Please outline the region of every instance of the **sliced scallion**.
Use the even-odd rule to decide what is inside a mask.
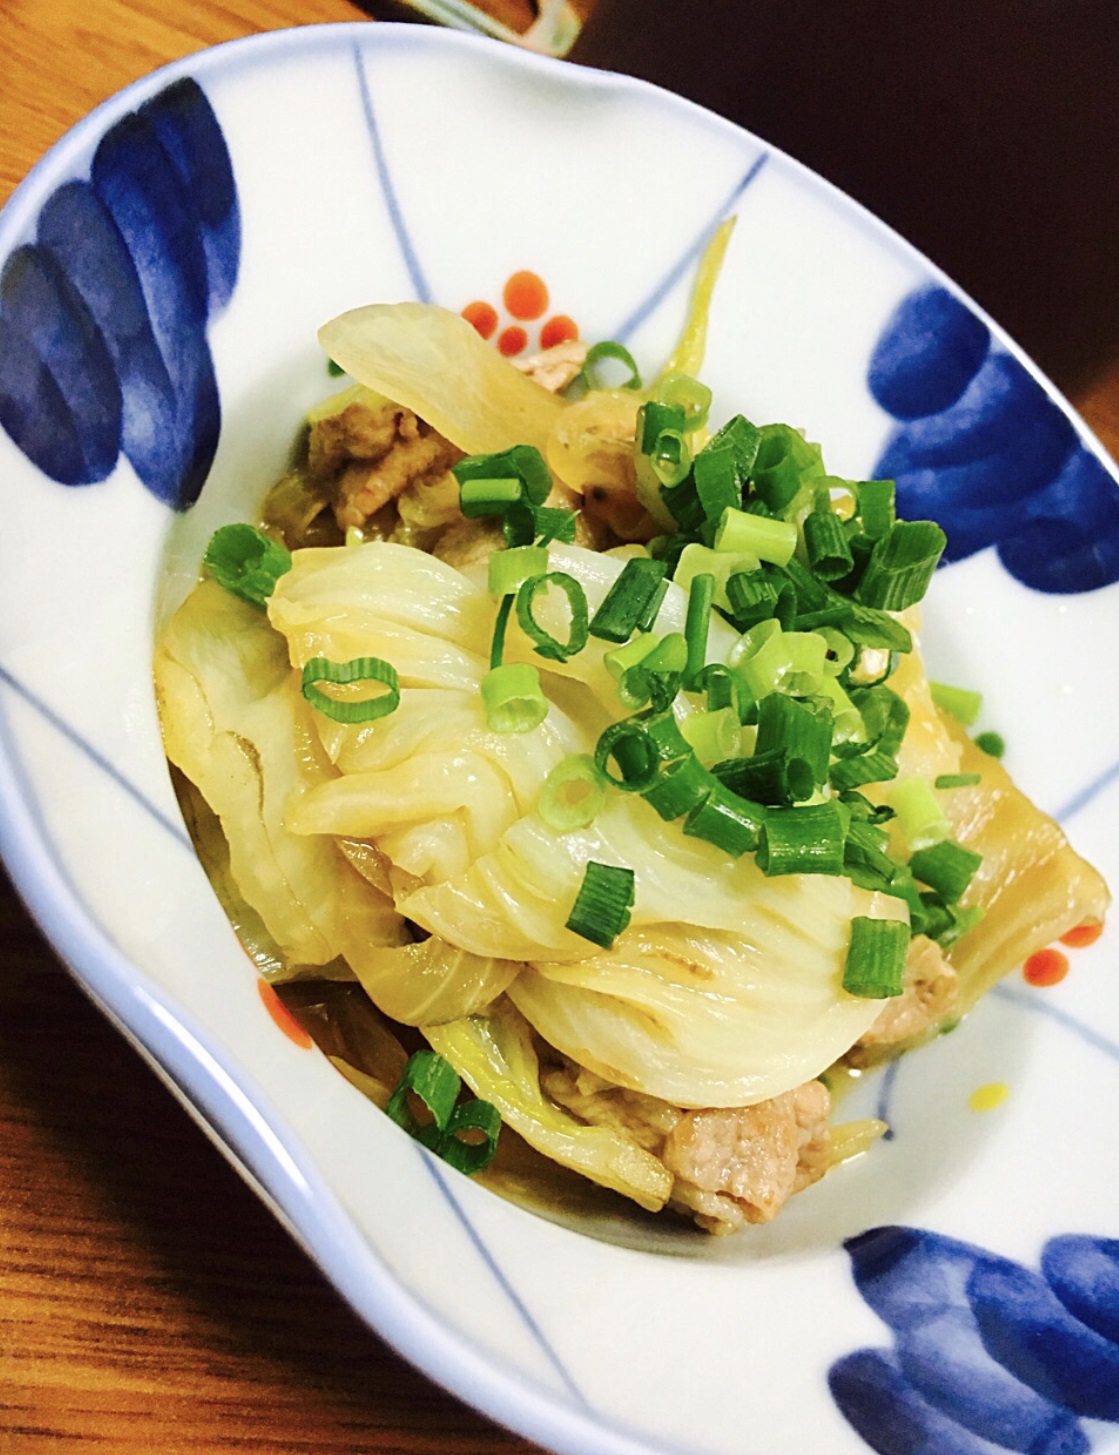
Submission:
[[[829,508],[812,510],[805,518],[803,524],[804,543],[810,567],[820,579],[827,581],[838,580],[849,574],[854,564],[852,554],[838,516]]]
[[[993,731],[985,731],[976,735],[974,742],[979,749],[989,756],[1000,759],[1004,756],[1006,749],[1005,739],[998,733]]]
[[[496,1107],[481,1098],[471,1098],[454,1109],[436,1149],[443,1161],[456,1170],[467,1175],[473,1175],[488,1166],[496,1153],[502,1118]]]
[[[489,729],[499,733],[525,733],[533,730],[541,724],[547,716],[548,704],[541,688],[539,674],[535,666],[528,663],[508,663],[493,667],[481,680],[481,693]]]
[[[547,659],[564,662],[584,649],[588,638],[588,608],[585,594],[581,585],[575,578],[564,572],[552,571],[524,581],[516,594],[516,610],[518,623],[532,641],[536,652]],[[551,588],[560,591],[566,599],[570,617],[567,641],[562,641],[546,630],[535,618],[536,599]]]
[[[705,665],[711,613],[715,588],[715,576],[709,573],[699,573],[690,581],[685,624],[686,660],[684,671],[686,682],[693,682]]]
[[[928,848],[949,836],[952,827],[940,804],[933,786],[926,777],[910,777],[894,783],[889,791],[889,802],[896,812],[898,825],[911,852]]]
[[[680,730],[701,762],[709,764],[725,760],[732,756],[738,748],[741,730],[736,707],[727,706],[716,710],[690,714],[680,721]]]
[[[896,520],[895,495],[895,482],[891,480],[860,481],[855,485],[858,513],[862,526],[862,532],[870,540],[875,541],[888,533]]]
[[[758,867],[769,877],[793,873],[839,875],[843,873],[846,820],[841,806],[835,799],[820,803],[792,808],[775,808],[766,815],[757,851]]]
[[[853,920],[843,979],[843,988],[851,995],[871,999],[890,998],[902,994],[910,937],[910,927],[902,921],[880,919],[858,916]]]
[[[350,724],[373,721],[390,714],[399,706],[400,695],[397,671],[387,662],[377,657],[359,657],[340,664],[319,656],[307,662],[302,670],[301,687],[303,696],[312,706],[334,721]],[[386,689],[371,696],[356,696],[350,692],[340,697],[323,692],[320,682],[345,689],[360,683],[368,683]]]
[[[953,904],[960,899],[982,861],[982,856],[967,849],[952,839],[944,839],[932,846],[913,853],[909,861],[909,867],[914,877],[941,896],[946,904]]]
[[[747,554],[783,567],[787,565],[797,546],[797,532],[795,523],[768,518],[730,507],[723,511],[714,539],[714,549],[719,553]]]
[[[934,781],[934,787],[939,790],[976,786],[981,782],[981,775],[977,773],[963,773],[959,774],[941,774]]]
[[[650,737],[645,724],[635,719],[627,719],[611,725],[601,734],[596,745],[594,759],[597,770],[616,787],[628,792],[643,792],[655,783],[661,760],[657,745]],[[618,769],[617,776],[609,770],[612,762]]]
[[[715,845],[733,858],[757,849],[767,813],[762,806],[743,799],[719,783],[712,791],[688,812],[683,828],[684,835],[700,838]]]
[[[627,561],[589,623],[589,634],[604,640],[620,643],[627,642],[643,616],[666,574],[665,563],[646,557],[632,557]]]
[[[974,726],[982,707],[982,693],[930,680],[929,685],[931,695],[935,705],[965,727]]]
[[[694,754],[689,754],[666,767],[642,796],[664,820],[670,822],[689,812],[718,786],[717,781],[703,766]]]
[[[592,860],[587,863],[581,885],[565,927],[605,949],[610,949],[615,939],[630,923],[630,911],[635,901],[635,875],[632,869],[600,863]]]
[[[607,340],[596,343],[588,349],[581,373],[588,389],[592,390],[615,387],[637,390],[641,388],[642,382],[638,367],[632,355],[622,344]],[[613,361],[621,364],[629,375],[618,385],[609,385],[599,368],[603,361]]]
[[[259,607],[264,607],[277,582],[292,566],[292,555],[280,544],[255,527],[244,523],[235,523],[218,528],[210,538],[203,560],[204,567],[223,588]]]
[[[420,1142],[434,1150],[450,1120],[461,1088],[460,1078],[449,1062],[431,1050],[419,1050],[411,1056],[397,1085],[391,1094],[385,1109],[389,1118]],[[421,1123],[412,1109],[409,1098],[413,1095],[423,1103],[431,1117],[431,1122]]]
[[[683,412],[686,432],[693,432],[706,424],[712,400],[711,390],[692,376],[684,374],[672,374],[659,382],[656,391],[658,401]]]
[[[858,600],[869,607],[889,611],[900,611],[922,600],[946,545],[946,537],[942,529],[932,521],[897,521],[876,543],[860,579],[857,591]]]
[[[536,809],[547,826],[559,833],[566,833],[589,826],[601,811],[606,802],[606,785],[591,755],[574,754],[566,757],[551,770],[543,785]]]

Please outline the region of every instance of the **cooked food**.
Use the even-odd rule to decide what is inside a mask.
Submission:
[[[461,317],[417,303],[359,309],[323,329],[325,350],[356,382],[314,411],[301,458],[264,504],[260,530],[241,524],[216,533],[202,579],[159,636],[154,670],[168,757],[188,782],[193,823],[216,885],[261,969],[311,1018],[347,1075],[420,1139],[466,1171],[487,1163],[502,1123],[540,1155],[653,1211],[674,1208],[713,1233],[772,1219],[789,1197],[874,1141],[881,1123],[830,1124],[829,1072],[905,1051],[958,1019],[998,976],[1070,927],[1104,918],[1106,886],[941,705],[953,696],[929,684],[916,643],[920,602],[944,544],[936,525],[895,521],[891,482],[838,480],[798,430],[734,417],[709,430],[710,394],[695,380],[713,263],[709,258],[692,324],[667,372],[650,385],[603,386],[593,371],[625,351],[574,346],[521,372],[487,347]],[[374,1029],[342,1034],[358,1015]]]

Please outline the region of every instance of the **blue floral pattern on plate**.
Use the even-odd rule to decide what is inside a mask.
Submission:
[[[236,282],[240,251],[239,210],[231,163],[222,130],[206,97],[194,80],[184,77],[108,129],[93,157],[88,180],[66,181],[53,192],[39,215],[36,241],[14,250],[0,276],[0,422],[19,449],[50,478],[67,485],[87,485],[108,479],[122,450],[152,494],[179,510],[195,502],[209,470],[220,434],[220,400],[206,332],[207,321],[229,301]]]
[[[930,1231],[905,1227],[878,1227],[847,1242],[858,1292],[894,1333],[893,1349],[860,1349],[835,1362],[828,1377],[834,1400],[853,1428],[881,1455],[976,1455],[997,1450],[1025,1451],[1027,1455],[1078,1455],[1092,1447],[1080,1420],[1119,1421],[1119,1240],[1069,1234],[1051,1238],[1043,1248],[1040,1273],[974,1245]]]
[[[899,422],[875,466],[875,475],[897,480],[899,512],[909,518],[937,518],[949,536],[945,561],[958,560],[994,544],[1006,569],[1023,584],[1048,593],[1091,591],[1119,580],[1119,490],[1098,458],[1083,447],[1070,420],[1015,358],[993,346],[988,327],[952,294],[938,284],[919,287],[902,300],[880,336],[868,369],[868,385],[876,401]]]

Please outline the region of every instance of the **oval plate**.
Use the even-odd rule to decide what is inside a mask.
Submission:
[[[720,413],[789,420],[823,443],[830,469],[851,477],[896,474],[902,510],[944,524],[953,561],[934,582],[925,640],[934,676],[984,690],[986,726],[1006,734],[1010,770],[1113,882],[1119,877],[1115,662],[1119,653],[1119,498],[1110,461],[1030,362],[927,261],[834,189],[745,131],[648,86],[428,28],[359,24],[261,36],[188,58],[127,89],[70,133],[23,184],[0,217],[0,480],[7,526],[0,548],[1,842],[17,886],[85,988],[181,1096],[361,1315],[424,1371],[495,1418],[561,1452],[938,1452],[1119,1450],[1119,1210],[1108,1160],[1119,1071],[1119,1007],[1111,939],[1071,954],[1075,973],[1048,991],[1010,977],[957,1031],[862,1084],[845,1112],[885,1111],[893,1136],[795,1201],[775,1225],[719,1241],[624,1216],[539,1217],[444,1168],[367,1103],[322,1057],[281,1034],[189,845],[162,756],[149,667],[156,611],[190,578],[211,529],[246,514],[282,468],[304,410],[330,387],[314,333],[327,317],[359,303],[413,298],[494,308],[496,342],[533,349],[552,317],[570,317],[585,337],[623,340],[646,370],[658,367],[679,334],[695,262],[715,223],[733,211],[739,219],[716,295],[705,372]],[[524,268],[547,284],[548,306],[531,321],[508,316],[503,285]]]

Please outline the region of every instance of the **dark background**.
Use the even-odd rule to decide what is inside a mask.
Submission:
[[[1114,0],[713,0],[689,6],[658,0],[598,0],[571,59],[636,75],[674,90],[749,128],[843,188],[921,249],[990,312],[1067,392],[1077,392],[1119,356],[1119,4]]]

